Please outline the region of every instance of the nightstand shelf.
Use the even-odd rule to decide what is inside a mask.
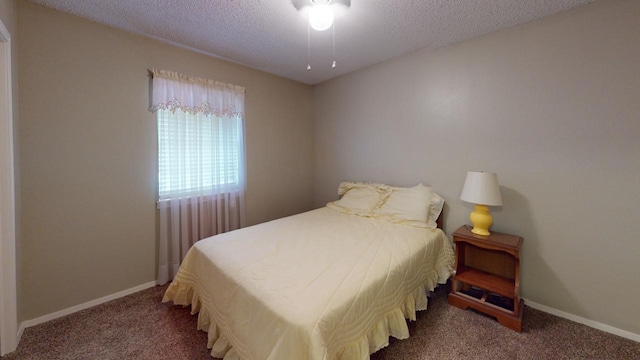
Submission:
[[[514,298],[515,281],[511,279],[473,268],[462,267],[459,272],[456,272],[456,276],[457,280],[468,285],[480,288],[486,291],[500,295],[505,297]]]
[[[463,226],[454,232],[453,239],[456,245],[456,263],[451,292],[448,298],[451,305],[464,309],[469,307],[494,317],[503,325],[521,333],[522,316],[524,303],[519,294],[520,284],[520,275],[519,260],[523,239],[518,236],[494,232],[488,236],[481,236],[472,233],[470,226]]]

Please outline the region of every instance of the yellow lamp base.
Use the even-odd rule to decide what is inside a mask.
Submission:
[[[476,205],[474,211],[470,215],[470,220],[474,227],[471,232],[478,235],[486,236],[490,235],[489,228],[492,223],[492,217],[487,206],[483,205]]]

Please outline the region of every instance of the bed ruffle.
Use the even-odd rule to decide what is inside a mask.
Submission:
[[[449,255],[445,255],[440,259],[437,269],[431,272],[425,284],[416,287],[413,292],[407,295],[403,304],[389,312],[381,319],[374,326],[368,333],[355,342],[347,345],[337,355],[336,359],[369,359],[371,354],[389,345],[389,338],[393,337],[400,340],[409,338],[409,333],[407,320],[415,321],[416,317],[417,311],[422,311],[427,309],[428,300],[427,293],[433,291],[437,285],[446,283],[453,271],[452,263],[446,259]]]
[[[201,330],[207,332],[208,341],[207,342],[207,348],[211,350],[211,355],[216,358],[222,358],[225,360],[236,360],[240,358],[228,340],[221,332],[206,307],[202,306],[201,299],[197,291],[192,284],[186,283],[181,283],[175,279],[169,286],[163,297],[162,302],[167,302],[171,301],[176,305],[186,306],[191,305],[191,315],[198,314],[197,323],[197,330]]]
[[[438,259],[436,269],[430,272],[425,283],[418,286],[411,293],[406,296],[402,305],[390,311],[377,322],[370,331],[356,341],[346,345],[336,354],[328,358],[343,359],[368,359],[371,354],[389,345],[389,338],[405,339],[409,337],[407,319],[415,322],[417,311],[427,310],[428,300],[427,293],[434,290],[437,285],[446,283],[453,271],[453,264],[451,260],[454,252],[445,250]],[[191,314],[198,314],[197,329],[208,333],[208,342],[207,346],[211,351],[211,355],[216,358],[222,358],[226,360],[239,360],[239,356],[229,341],[221,332],[206,307],[202,306],[202,302],[198,292],[190,282],[180,282],[176,279],[170,285],[164,295],[162,302],[172,301],[176,305],[191,306]]]

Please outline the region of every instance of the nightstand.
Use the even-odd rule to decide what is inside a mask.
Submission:
[[[469,307],[494,317],[503,325],[520,333],[524,303],[520,296],[520,254],[523,242],[523,238],[519,236],[495,232],[488,236],[480,236],[471,232],[471,226],[466,225],[461,227],[453,233],[453,240],[456,245],[456,262],[451,291],[447,299],[451,305],[464,309]]]

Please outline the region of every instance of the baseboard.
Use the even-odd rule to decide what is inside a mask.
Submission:
[[[609,333],[625,338],[638,342],[640,342],[640,334],[637,334],[617,328],[601,323],[578,316],[568,313],[525,299],[525,305],[537,310],[569,320]]]
[[[123,297],[127,296],[140,291],[156,286],[156,282],[153,281],[128,289],[97,299],[62,310],[46,315],[33,319],[22,322],[18,330],[18,344],[24,331],[27,327],[31,327],[37,325],[83,310]]]

